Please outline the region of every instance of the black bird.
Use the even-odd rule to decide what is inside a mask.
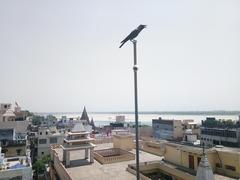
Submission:
[[[146,25],[139,25],[136,29],[131,32],[122,42],[121,40],[121,44],[119,48],[121,48],[128,40],[132,40],[137,37],[140,32],[145,28],[146,28]]]

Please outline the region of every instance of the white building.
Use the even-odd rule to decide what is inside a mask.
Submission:
[[[26,111],[22,111],[20,106],[16,103],[15,102],[15,106],[13,110],[12,107],[13,106],[9,103],[1,103],[0,106],[0,122],[17,121],[22,121],[26,120],[27,113]]]
[[[116,122],[119,123],[125,123],[125,116],[123,115],[119,115],[117,116],[116,117]]]
[[[50,152],[50,145],[59,145],[63,144],[63,139],[64,141],[65,134],[61,133],[58,132],[56,128],[56,127],[49,128],[45,127],[39,127],[37,138],[38,138],[38,157],[40,157],[44,155],[48,155]]]

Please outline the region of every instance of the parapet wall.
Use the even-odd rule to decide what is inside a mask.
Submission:
[[[108,164],[118,162],[134,160],[135,159],[135,155],[134,154],[124,150],[117,148],[112,148],[110,149],[98,150],[94,151],[94,158],[100,162],[100,163],[104,164]]]
[[[60,160],[57,153],[53,148],[52,146],[50,151],[51,151],[50,155],[51,153],[51,159],[53,163],[53,166],[57,174],[60,179],[61,180],[72,180],[72,179],[68,173],[66,169]]]
[[[108,143],[112,143],[113,141],[112,137],[108,137],[110,138],[94,138],[96,139],[92,142],[95,144],[101,144]]]

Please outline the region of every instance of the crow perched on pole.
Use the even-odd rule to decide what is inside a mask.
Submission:
[[[121,44],[119,48],[121,48],[128,40],[132,40],[137,37],[140,32],[145,28],[146,28],[146,25],[139,25],[136,29],[131,32],[122,42],[121,40]]]

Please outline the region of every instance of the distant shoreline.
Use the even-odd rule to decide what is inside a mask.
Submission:
[[[142,111],[138,113],[141,114],[150,114],[167,115],[208,115],[206,116],[215,115],[236,115],[236,116],[240,115],[240,111]],[[134,114],[134,112],[128,111],[115,111],[111,112],[87,112],[90,114]],[[40,114],[80,114],[83,112],[35,112],[33,113]]]

